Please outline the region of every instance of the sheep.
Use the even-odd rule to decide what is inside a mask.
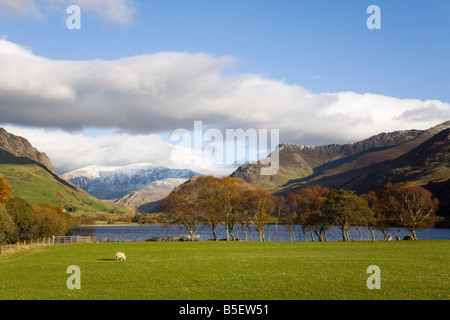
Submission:
[[[115,255],[115,260],[126,260],[126,258],[125,254],[121,252],[117,252]]]

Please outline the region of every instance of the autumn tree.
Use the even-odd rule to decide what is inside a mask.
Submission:
[[[245,191],[242,199],[243,203],[243,209],[249,213],[252,222],[255,228],[259,235],[259,241],[265,241],[265,227],[270,224],[273,220],[270,214],[274,211],[275,205],[274,200],[269,192],[261,188],[256,188]]]
[[[239,210],[235,213],[235,217],[237,224],[241,227],[244,237],[244,241],[248,241],[249,237],[251,241],[253,241],[252,230],[253,219],[252,216],[252,212],[246,209],[245,207],[245,203],[247,200],[246,196],[247,198],[246,192],[242,192],[239,197],[239,201],[241,204],[241,210]]]
[[[200,177],[195,181],[196,187],[200,189],[199,197],[198,202],[198,206],[201,211],[204,224],[210,227],[212,231],[214,240],[217,241],[217,237],[216,230],[217,226],[221,224],[223,220],[223,217],[221,213],[221,205],[220,201],[221,199],[222,183],[222,179],[211,176],[207,176],[205,177]]]
[[[166,221],[171,224],[176,224],[184,226],[188,231],[192,240],[194,240],[198,227],[201,222],[201,211],[198,207],[199,189],[196,187],[195,182],[188,182],[180,188],[171,193],[169,196],[164,199],[162,207],[165,213]]]
[[[330,226],[330,220],[325,209],[325,205],[329,189],[318,186],[314,186],[299,190],[298,194],[300,197],[300,203],[302,214],[301,222],[309,229],[311,236],[313,242],[314,240],[313,232],[317,235],[320,241],[326,241],[326,231]]]
[[[0,244],[15,242],[16,238],[18,232],[17,227],[12,218],[8,213],[6,209],[4,204],[0,203]]]
[[[242,210],[242,200],[241,195],[244,191],[249,189],[250,186],[245,183],[244,181],[237,178],[227,177],[222,178],[221,191],[219,197],[219,209],[223,215],[223,219],[226,229],[226,239],[229,240],[230,236],[233,241],[237,240],[234,234],[234,227],[238,222],[237,217],[238,217],[237,213]]]
[[[283,226],[289,233],[290,237],[290,241],[296,241],[295,234],[295,226],[300,222],[301,214],[301,197],[296,193],[290,193],[286,198],[286,204],[288,209],[284,211],[282,216],[283,222]],[[303,238],[306,242],[305,232],[306,234],[306,230],[303,226],[303,233],[304,237]]]
[[[10,199],[11,195],[11,188],[9,184],[7,182],[3,175],[0,174],[0,203],[5,203]]]
[[[390,206],[388,202],[388,197],[383,190],[371,191],[366,194],[360,196],[367,202],[369,207],[373,211],[373,216],[367,220],[367,228],[371,233],[372,237],[372,241],[376,241],[375,234],[375,229],[379,230],[383,235],[384,240],[387,240],[388,236],[388,232],[393,225],[392,215]]]
[[[34,218],[34,214],[32,205],[21,197],[16,196],[8,200],[5,205],[6,210],[13,220],[17,228],[17,238],[20,239],[28,238],[30,235],[30,230],[33,223]]]
[[[273,242],[276,237],[278,229],[278,224],[281,220],[283,215],[289,210],[286,199],[285,197],[280,195],[281,196],[273,196],[274,204],[274,215],[273,217],[275,221],[275,231],[272,240]]]
[[[65,212],[63,208],[59,205],[55,206],[49,203],[45,203],[34,206],[34,219],[31,228],[31,232],[34,238],[38,238],[49,237],[55,235],[65,235],[69,232],[71,220],[69,215]]]
[[[389,203],[392,207],[393,214],[397,223],[411,232],[414,240],[417,240],[416,229],[429,228],[433,226],[436,220],[435,213],[439,204],[438,200],[427,190],[419,186],[415,186],[410,183],[401,182],[396,184],[388,183],[384,188],[387,195]]]

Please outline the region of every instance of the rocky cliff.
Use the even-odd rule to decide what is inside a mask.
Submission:
[[[29,141],[25,138],[8,133],[4,128],[0,128],[0,148],[16,157],[24,157],[29,159],[43,166],[51,172],[56,174],[55,170],[48,156],[44,153],[39,151],[31,145]]]

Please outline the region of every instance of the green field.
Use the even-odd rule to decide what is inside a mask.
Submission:
[[[119,300],[136,299],[159,300],[307,300],[385,299],[420,300],[435,299],[448,300],[450,296],[449,272],[450,252],[450,241],[397,241],[393,242],[263,243],[249,242],[106,243],[51,246],[36,248],[10,255],[0,256],[0,300],[19,299],[68,299]],[[378,265],[381,271],[381,289],[368,290],[366,283],[369,276],[366,268],[371,265]],[[81,289],[69,290],[66,285],[69,276],[66,272],[69,265],[77,265],[81,271]],[[127,261],[114,261],[115,251],[123,251],[127,256]]]

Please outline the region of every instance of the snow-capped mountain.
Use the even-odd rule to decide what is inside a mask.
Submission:
[[[160,188],[165,189],[172,187],[172,184],[181,183],[193,176],[200,176],[200,174],[188,169],[171,169],[164,167],[154,165],[150,163],[141,163],[131,165],[110,167],[100,166],[90,166],[69,172],[63,175],[64,178],[75,184],[97,198],[104,200],[109,200],[121,198],[134,190],[140,189],[151,184],[154,189]]]

